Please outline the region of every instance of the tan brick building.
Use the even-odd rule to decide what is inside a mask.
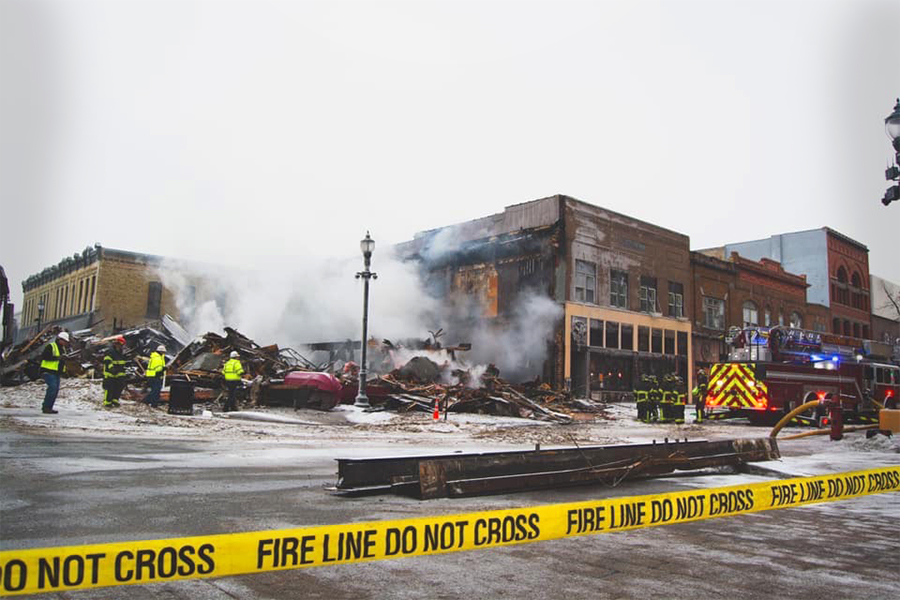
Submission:
[[[18,340],[26,339],[48,324],[57,324],[71,330],[93,328],[96,333],[106,334],[159,319],[165,314],[180,318],[171,289],[167,290],[160,279],[160,271],[165,261],[163,257],[107,248],[97,244],[27,278],[22,284],[24,294]]]

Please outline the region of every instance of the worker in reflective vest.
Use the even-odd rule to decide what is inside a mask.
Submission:
[[[646,375],[642,375],[634,393],[637,409],[637,420],[644,422],[649,422],[649,383]]]
[[[124,356],[124,350],[126,342],[124,336],[117,336],[109,346],[103,360],[103,384],[104,394],[103,407],[118,407],[121,395],[126,385],[126,374],[125,366],[127,362]]]
[[[59,414],[53,407],[59,391],[61,374],[65,371],[64,364],[61,360],[61,346],[64,350],[69,345],[69,334],[63,330],[57,335],[56,339],[45,346],[41,358],[41,372],[47,388],[42,406],[42,414]]]
[[[228,393],[226,402],[224,408],[224,412],[234,411],[237,410],[236,403],[236,391],[241,381],[241,377],[244,371],[239,359],[239,355],[237,351],[230,352],[230,358],[223,367],[222,371],[225,381],[225,385]]]
[[[160,399],[160,393],[163,382],[163,374],[165,370],[165,359],[164,357],[166,349],[161,343],[151,355],[145,373],[145,377],[150,389],[149,393],[143,398],[143,403],[147,404],[152,407],[158,406]]]

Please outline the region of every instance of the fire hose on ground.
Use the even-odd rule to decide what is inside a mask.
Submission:
[[[823,403],[818,399],[805,403],[791,411],[779,420],[770,433],[769,437],[774,438],[778,435],[779,431],[795,417],[801,413],[818,406]],[[832,427],[827,429],[820,429],[793,435],[781,439],[788,440],[817,435],[833,433]],[[841,428],[842,432],[849,432],[879,428],[878,424]],[[882,406],[876,403],[881,410]]]

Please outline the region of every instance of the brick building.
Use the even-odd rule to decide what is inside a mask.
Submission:
[[[826,306],[807,303],[807,281],[805,275],[795,275],[787,272],[779,262],[766,258],[755,261],[743,257],[733,251],[727,261],[720,258],[721,250],[691,252],[692,279],[695,302],[693,308],[694,363],[698,367],[708,367],[725,355],[724,339],[729,329],[751,326],[765,326],[784,325],[827,332],[830,322],[830,312]]]
[[[396,247],[401,256],[420,261],[435,296],[474,303],[475,311],[485,327],[500,326],[514,317],[519,297],[533,292],[558,304],[562,318],[556,320],[547,360],[531,372],[556,385],[569,384],[580,396],[615,396],[632,391],[641,374],[676,372],[690,380],[691,326],[688,314],[692,299],[688,236],[562,195],[558,195],[508,207],[503,212],[477,220],[417,234],[413,241]]]
[[[780,262],[788,272],[806,275],[809,286],[807,297],[809,302],[827,307],[830,312],[829,330],[834,333],[861,338],[871,338],[871,312],[868,247],[828,227],[818,229],[774,235],[767,239],[727,244],[723,248],[723,258],[728,258],[734,251],[743,257],[758,261],[767,258]]]
[[[71,330],[93,328],[96,333],[105,334],[158,319],[165,314],[180,318],[172,292],[164,287],[159,274],[164,262],[163,257],[105,248],[97,244],[23,280],[24,298],[17,341],[33,336],[39,325],[57,324]]]

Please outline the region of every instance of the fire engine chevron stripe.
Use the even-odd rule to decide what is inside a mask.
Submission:
[[[886,468],[716,488],[473,513],[398,520],[329,525],[304,528],[78,546],[0,551],[0,594],[14,595],[249,574],[269,571],[342,564],[471,550],[679,523],[848,499],[870,494],[900,491],[900,465]]]

